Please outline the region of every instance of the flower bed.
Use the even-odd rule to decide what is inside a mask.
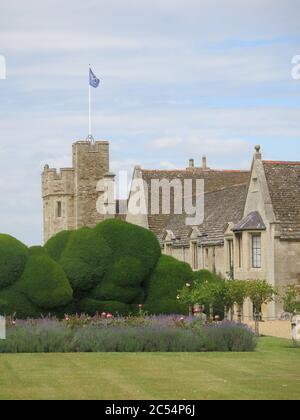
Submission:
[[[13,321],[8,323],[7,340],[0,341],[0,353],[87,352],[177,352],[234,351],[238,352],[255,350],[256,342],[253,332],[246,326],[241,324],[226,322],[210,324],[205,325],[195,318],[175,316],[131,317],[124,318],[120,317],[113,317],[105,315],[92,318],[84,316],[65,317],[63,321],[51,318],[37,320]]]

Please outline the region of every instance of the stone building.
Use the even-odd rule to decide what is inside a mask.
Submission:
[[[99,188],[99,181],[114,181],[114,175],[109,172],[109,143],[105,141],[80,141],[73,144],[73,168],[63,168],[58,171],[46,165],[42,175],[42,191],[44,210],[44,240],[46,241],[57,232],[64,230],[77,229],[84,226],[94,226],[107,217],[119,217],[153,231],[160,242],[163,252],[191,265],[194,270],[205,268],[226,278],[246,280],[251,279],[264,279],[281,290],[286,286],[300,281],[300,162],[263,161],[259,145],[257,146],[250,171],[220,170],[208,168],[205,156],[198,168],[192,158],[189,162],[189,166],[183,170],[145,170],[138,166],[134,169],[133,182],[139,181],[139,202],[144,202],[146,211],[139,213],[132,212],[132,203],[136,200],[132,187],[128,200],[128,211],[125,216],[118,214],[119,202],[113,197],[108,197],[102,183]],[[161,207],[163,191],[163,183],[159,189],[159,214],[152,214],[152,205],[153,181],[180,181],[183,186],[186,179],[193,180],[204,180],[204,218],[200,224],[186,225],[186,213],[178,214],[175,210],[174,187],[170,188],[170,211],[164,213]],[[269,318],[277,318],[282,309],[281,302],[276,302],[268,305],[264,310],[264,317]],[[113,208],[115,213],[108,215],[96,211],[99,199],[104,208]],[[251,318],[253,314],[252,306],[248,302],[244,309],[244,316]],[[192,199],[196,200],[198,192],[194,186],[191,191]]]
[[[78,141],[73,144],[72,149],[72,159],[73,163],[72,168],[63,168],[58,170],[45,165],[42,175],[42,188],[43,208],[44,230],[44,241],[46,242],[53,235],[63,230],[79,229],[84,226],[94,226],[104,219],[104,215],[100,214],[96,208],[97,200],[103,191],[97,191],[97,185],[100,180],[110,179],[115,176],[109,173],[109,143],[106,141],[98,141],[94,142],[86,141]]]
[[[149,171],[136,166],[133,179],[139,179],[143,181],[146,206],[148,210],[148,215],[136,215],[128,213],[127,220],[153,230],[159,239],[164,253],[189,263],[194,270],[205,268],[226,278],[246,280],[251,279],[264,279],[281,291],[286,285],[298,283],[300,276],[300,162],[263,161],[259,146],[257,146],[250,171],[220,171],[207,168],[205,157],[201,167],[196,168],[192,159],[187,170],[175,171]],[[172,179],[197,178],[204,179],[204,220],[200,225],[186,226],[186,214],[175,214],[172,207],[170,214],[151,215],[151,179]],[[282,303],[276,302],[268,305],[264,310],[264,317],[271,319],[277,318],[282,310]],[[244,316],[252,319],[253,309],[248,301],[244,309]],[[132,197],[132,192],[129,197],[129,210]]]

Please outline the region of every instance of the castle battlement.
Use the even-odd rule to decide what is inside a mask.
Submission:
[[[86,141],[76,141],[72,146],[72,155],[73,167],[57,169],[45,165],[42,175],[42,193],[44,209],[44,240],[46,241],[52,236],[60,231],[64,230],[77,229],[84,226],[94,226],[98,223],[103,220],[103,216],[98,213],[96,209],[96,205],[99,194],[96,190],[97,182],[104,178],[109,171],[109,141],[98,141],[94,142]]]

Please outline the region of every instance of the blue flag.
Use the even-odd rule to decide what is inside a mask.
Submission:
[[[95,75],[91,69],[90,67],[89,72],[89,82],[90,86],[94,87],[92,88],[97,88],[99,85],[100,81]]]

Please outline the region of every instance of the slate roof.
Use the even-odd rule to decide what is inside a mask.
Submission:
[[[219,170],[196,168],[191,168],[184,170],[142,170],[142,176],[148,186],[149,197],[148,201],[151,202],[150,198],[151,194],[151,179],[166,179],[170,181],[174,179],[184,180],[185,179],[204,179],[205,195],[211,192],[217,192],[209,198],[209,206],[205,211],[207,222],[210,230],[209,235],[210,240],[220,240],[223,232],[224,218],[225,215],[229,217],[225,222],[236,222],[241,219],[242,215],[240,212],[245,202],[246,190],[250,175],[250,171],[226,170]],[[151,207],[149,203],[149,211],[148,220],[149,228],[156,234],[161,242],[166,229],[176,230],[181,238],[182,243],[186,243],[188,232],[185,225],[185,215],[175,215],[171,207],[171,215],[166,215],[162,214],[156,215],[151,215]],[[226,194],[225,190],[229,187],[235,187],[232,191],[233,197],[230,199],[226,199]],[[235,210],[234,200],[238,201],[238,209]],[[215,233],[213,233],[213,226],[218,226]],[[171,192],[171,203],[173,203],[173,198]],[[242,190],[242,196],[238,196]],[[195,196],[195,190],[192,195]],[[238,190],[239,194],[235,194]],[[219,205],[224,202],[221,206]]]
[[[267,229],[262,218],[259,212],[255,211],[250,213],[244,218],[234,226],[232,230],[237,232],[253,230],[263,230]]]
[[[243,217],[243,211],[247,193],[247,184],[228,186],[219,190],[205,193],[204,210],[204,223],[198,226],[198,230],[200,235],[197,242],[204,245],[223,244],[224,240],[224,232],[229,222],[236,223]],[[192,230],[192,226],[186,226],[185,220],[187,216],[183,214],[181,215],[173,215],[166,225],[166,230],[171,230],[174,234],[176,238],[173,242],[173,246],[185,246],[189,245],[190,237]],[[161,243],[163,242],[164,231],[158,236]]]
[[[300,162],[263,161],[263,165],[276,219],[280,223],[281,229],[281,239],[292,240],[290,239],[300,240]]]

